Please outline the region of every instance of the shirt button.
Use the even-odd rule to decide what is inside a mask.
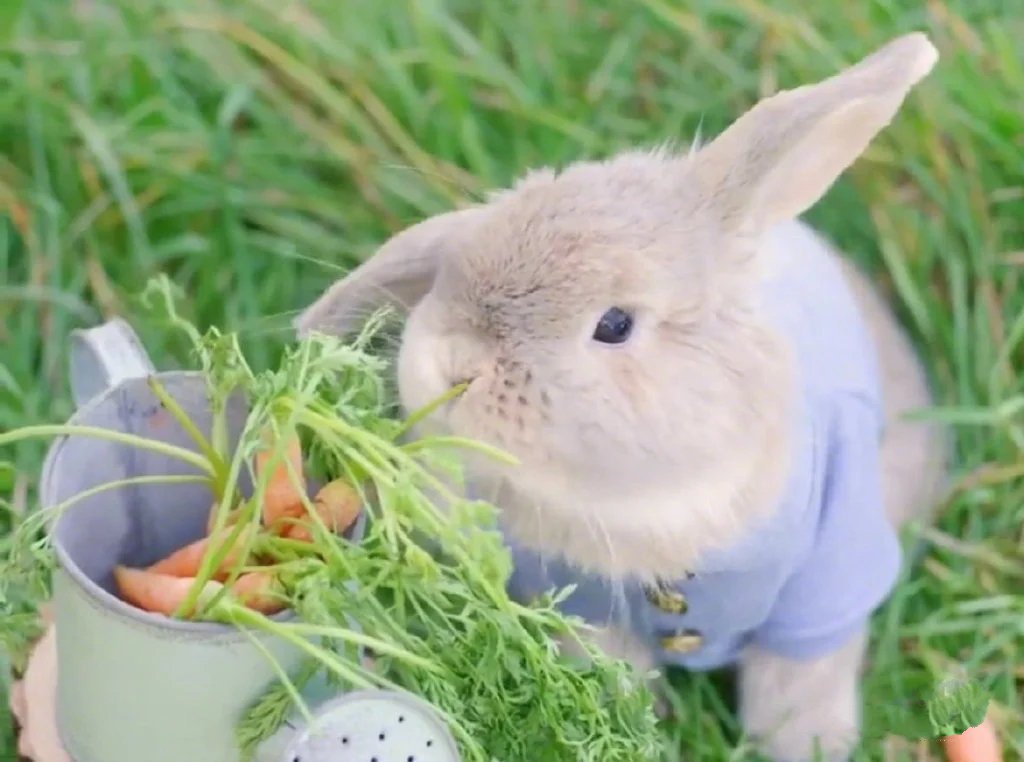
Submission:
[[[669,587],[662,582],[654,586],[645,586],[645,595],[648,601],[663,611],[677,615],[683,615],[688,609],[688,602],[682,593]]]
[[[684,654],[691,652],[699,648],[703,642],[703,637],[695,630],[683,630],[673,635],[661,638],[661,642],[662,648],[667,651]]]

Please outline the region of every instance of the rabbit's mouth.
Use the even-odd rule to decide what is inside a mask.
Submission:
[[[470,475],[489,481],[505,478],[522,485],[530,485],[537,495],[565,494],[566,484],[590,484],[603,495],[618,494],[632,490],[628,485],[638,478],[658,483],[670,473],[656,453],[635,444],[626,429],[610,431],[597,415],[585,419],[577,409],[564,413],[557,408],[560,398],[533,380],[529,371],[521,368],[499,369],[470,379],[461,393],[449,400],[437,412],[434,430],[484,444],[514,459],[516,463],[474,452],[466,452],[465,459]]]
[[[486,444],[510,455],[521,462],[529,462],[544,448],[536,433],[544,424],[545,414],[533,404],[534,400],[525,391],[517,391],[498,380],[480,377],[471,382],[462,394],[450,401],[442,413],[446,424],[453,434]]]

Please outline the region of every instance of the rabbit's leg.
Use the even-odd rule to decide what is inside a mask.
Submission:
[[[663,719],[672,715],[672,705],[667,694],[670,689],[663,672],[659,668],[653,653],[648,645],[628,629],[616,627],[604,627],[596,630],[592,637],[597,646],[606,654],[613,658],[622,660],[628,663],[639,672],[654,674],[647,683],[653,694],[655,714]]]
[[[847,758],[858,741],[860,724],[860,681],[866,638],[863,630],[836,651],[820,658],[805,661],[789,659],[756,647],[750,647],[743,654],[740,666],[740,710],[745,731],[774,762],[812,762],[817,759],[838,762]]]
[[[615,627],[594,628],[591,634],[592,641],[606,654],[616,659],[624,660],[640,671],[649,671],[656,668],[654,656],[649,646],[633,633],[625,628]]]
[[[671,714],[671,703],[666,694],[669,688],[663,674],[659,671],[653,652],[644,642],[628,629],[610,626],[592,628],[581,634],[607,656],[627,662],[640,673],[654,673],[648,684],[654,696],[656,714],[663,719]],[[572,658],[586,660],[586,654],[575,638],[561,638],[560,644],[564,652]]]

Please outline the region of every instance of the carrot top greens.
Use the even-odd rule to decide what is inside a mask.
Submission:
[[[260,521],[259,507],[266,484],[254,477],[254,493],[246,498],[239,486],[269,430],[279,444],[299,435],[311,474],[321,480],[345,476],[363,495],[366,524],[362,538],[348,539],[321,525],[310,543],[260,535],[257,540],[297,617],[283,620],[270,618],[223,594],[207,599],[198,595],[222,560],[209,555],[182,610],[197,610],[199,617],[273,634],[303,649],[308,659],[298,674],[284,674],[251,709],[238,728],[239,743],[247,756],[282,726],[296,707],[308,714],[300,693],[303,684],[320,671],[340,690],[371,687],[403,688],[433,703],[450,725],[466,762],[654,759],[659,756],[659,737],[650,694],[641,677],[624,662],[609,658],[587,642],[582,622],[557,611],[556,604],[572,590],[559,590],[531,603],[515,602],[506,591],[512,560],[497,528],[497,508],[463,496],[458,451],[472,448],[497,458],[508,457],[481,444],[452,438],[412,438],[410,422],[392,415],[393,403],[383,379],[388,365],[369,348],[384,319],[376,315],[350,344],[326,335],[314,335],[290,346],[276,369],[257,373],[250,368],[235,335],[212,328],[203,333],[178,316],[168,280],[154,280],[145,296],[159,301],[175,327],[188,333],[208,390],[215,421],[209,433],[199,431],[154,379],[150,386],[196,441],[196,451],[178,453],[198,466],[219,501],[214,528],[226,527],[232,513],[237,527]],[[225,416],[228,400],[239,393],[248,401],[248,416],[239,442],[229,443]],[[25,429],[0,435],[0,445],[26,436],[74,433],[68,426]],[[575,639],[589,658],[575,661],[562,653],[555,639]],[[37,556],[48,540],[23,540],[32,554],[11,554],[12,563]],[[120,435],[143,448],[156,443]]]

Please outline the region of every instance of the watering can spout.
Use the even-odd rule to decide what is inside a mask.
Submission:
[[[128,380],[147,377],[155,373],[156,369],[135,332],[127,322],[119,318],[114,318],[98,326],[73,331],[70,336],[70,378],[72,395],[77,408],[81,408],[93,399]]]

